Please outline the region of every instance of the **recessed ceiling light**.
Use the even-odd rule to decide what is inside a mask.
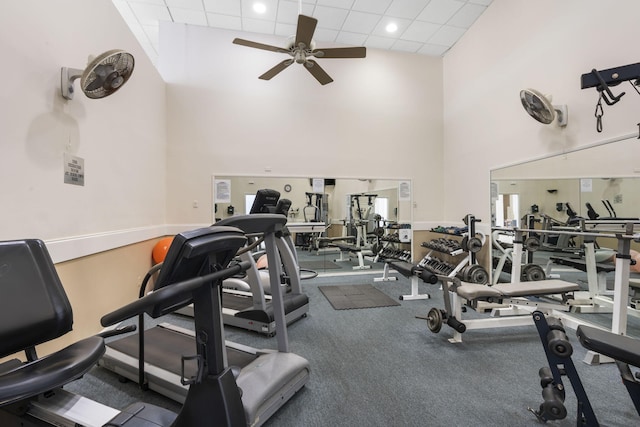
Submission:
[[[394,23],[389,23],[385,28],[387,32],[392,33],[396,32],[398,28],[396,24]]]
[[[253,10],[257,13],[262,14],[266,12],[266,6],[262,3],[254,3],[253,6]]]

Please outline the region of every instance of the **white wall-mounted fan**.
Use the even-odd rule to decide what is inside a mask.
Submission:
[[[529,115],[538,121],[544,124],[551,124],[557,117],[557,122],[559,126],[563,127],[567,125],[568,117],[567,105],[552,105],[550,96],[546,96],[539,92],[533,89],[525,89],[520,91],[520,98],[523,106]]]
[[[122,50],[110,50],[93,59],[84,70],[65,67],[61,67],[61,93],[64,98],[69,100],[73,99],[74,93],[74,88],[73,84],[76,79],[81,78],[81,88],[87,97],[93,99],[99,99],[110,95],[115,92],[127,82],[133,72],[135,61],[132,55]]]

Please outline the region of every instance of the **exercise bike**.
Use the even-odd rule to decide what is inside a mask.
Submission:
[[[240,390],[236,383],[234,370],[225,365],[223,328],[221,320],[219,287],[222,280],[246,270],[248,262],[227,267],[237,250],[247,242],[241,230],[229,227],[209,227],[179,234],[174,238],[160,274],[167,278],[167,285],[103,317],[100,322],[106,327],[144,313],[157,318],[189,303],[194,303],[196,333],[199,338],[194,346],[195,356],[183,356],[183,360],[195,357],[199,368],[193,377],[182,379],[191,387],[179,414],[149,404],[135,403],[120,411],[63,390],[64,385],[81,377],[94,367],[105,351],[104,336],[98,335],[83,339],[47,356],[39,358],[35,346],[64,335],[72,329],[73,320],[72,309],[45,245],[41,240],[25,240],[0,242],[0,358],[24,351],[26,363],[15,358],[0,364],[0,426],[102,426],[125,427],[210,426],[247,426]]]

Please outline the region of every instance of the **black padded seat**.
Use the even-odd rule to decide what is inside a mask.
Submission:
[[[36,358],[35,346],[62,336],[72,329],[73,319],[72,308],[44,243],[36,239],[0,242],[0,358],[25,350],[27,362],[23,363],[13,359],[0,366],[0,406],[35,396],[61,386],[82,376],[93,367],[105,351],[103,338],[96,336],[89,337],[43,358]]]
[[[8,404],[31,397],[64,385],[79,378],[91,369],[105,352],[105,347],[103,338],[96,336],[91,336],[52,354],[31,362],[25,363],[14,369],[4,373],[0,377],[0,406]]]
[[[616,334],[600,329],[583,325],[579,325],[576,331],[576,333],[581,343],[585,348],[596,352],[636,367],[640,367],[640,340],[621,335]]]

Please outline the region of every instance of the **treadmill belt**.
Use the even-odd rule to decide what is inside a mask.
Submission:
[[[181,355],[191,356],[196,354],[194,338],[179,332],[158,326],[145,331],[145,362],[177,375],[181,375]],[[112,341],[107,344],[111,348],[135,358],[138,358],[138,334],[131,335]],[[231,348],[226,348],[228,365],[233,366],[244,367],[257,357],[253,354],[244,352]],[[187,378],[195,376],[197,367],[196,360],[185,360],[185,374]]]
[[[222,293],[222,307],[238,311],[242,311],[246,309],[252,308],[253,302],[251,297],[247,297],[233,294],[225,292]]]

